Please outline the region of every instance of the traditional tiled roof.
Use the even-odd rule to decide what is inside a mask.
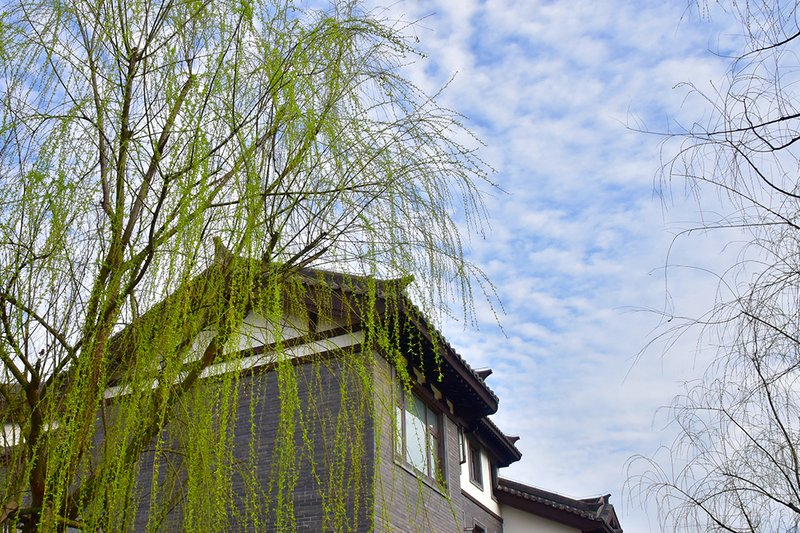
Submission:
[[[521,452],[517,448],[515,444],[519,437],[509,436],[502,432],[487,416],[478,420],[476,430],[482,441],[492,450],[498,461],[497,466],[502,467],[506,467],[515,462],[520,460],[522,456]]]
[[[476,415],[485,416],[496,412],[499,399],[492,389],[486,384],[484,380],[466,361],[455,349],[443,335],[408,298],[404,297],[403,301],[404,305],[403,312],[426,337],[443,352],[444,359],[455,371],[455,375],[445,375],[442,380],[444,382],[449,378],[464,382],[469,386],[474,389],[480,399],[485,405],[483,409],[475,412]]]
[[[403,294],[403,289],[411,282],[411,278],[382,280],[307,267],[299,272],[304,284],[315,286],[324,286],[326,290],[341,291],[355,295],[363,295],[374,289],[378,298],[395,299],[400,305],[400,314],[425,340],[422,345],[408,351],[410,357],[420,359],[411,361],[412,365],[420,365],[431,383],[440,388],[456,403],[457,414],[468,422],[468,427],[477,432],[496,457],[500,466],[506,466],[521,459],[521,454],[514,444],[516,438],[506,436],[487,416],[496,412],[499,399],[484,380],[492,371],[473,369],[414,303]]]
[[[402,303],[402,311],[409,320],[435,345],[443,351],[445,361],[456,370],[457,379],[464,380],[471,386],[477,389],[479,396],[487,405],[484,414],[490,414],[496,411],[499,400],[497,396],[485,382],[482,376],[476,372],[455,349],[438,329],[433,325],[410,299],[402,294],[402,290],[412,281],[411,277],[396,279],[383,280],[308,267],[301,270],[300,275],[304,283],[311,285],[322,284],[329,290],[340,290],[355,294],[367,294],[372,284],[376,290],[377,296],[382,298],[387,297],[389,292],[393,290],[400,290],[399,299]]]
[[[380,279],[310,267],[306,267],[297,272],[304,284],[311,286],[323,286],[327,289],[333,291],[340,290],[355,294],[365,295],[374,287],[378,297],[385,297],[390,291],[404,288],[413,281],[413,277],[409,276],[395,279]]]
[[[576,499],[499,477],[495,491],[499,502],[543,517],[563,524],[578,528],[585,533],[622,533],[613,505],[609,503],[610,495],[581,499]]]

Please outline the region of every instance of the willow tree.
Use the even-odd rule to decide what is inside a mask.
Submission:
[[[308,265],[370,276],[415,276],[415,299],[429,315],[448,308],[453,301],[468,308],[476,270],[463,259],[460,227],[479,228],[482,218],[479,186],[485,179],[484,164],[458,139],[469,139],[456,116],[401,76],[400,67],[415,56],[401,27],[380,22],[353,1],[336,2],[322,10],[304,9],[282,0],[75,0],[13,0],[3,5],[0,25],[0,393],[3,444],[0,468],[0,523],[24,530],[115,530],[129,528],[138,461],[185,405],[211,405],[214,421],[190,423],[188,440],[209,448],[184,457],[186,472],[199,471],[211,455],[224,464],[226,407],[237,392],[237,371],[224,372],[225,387],[202,387],[203,370],[222,361],[243,317],[255,307],[276,318],[306,297],[292,276]],[[193,491],[181,493],[199,530],[229,511],[230,475],[220,466],[206,488],[218,500],[192,506]],[[227,251],[214,257],[213,240]],[[107,438],[98,442],[99,423]],[[284,412],[291,416],[291,393]],[[113,398],[113,416],[105,410]]]
[[[677,154],[665,169],[665,183],[678,180],[697,192],[705,223],[701,229],[732,245],[742,244],[736,264],[720,265],[716,299],[703,317],[687,319],[676,331],[683,333],[686,326],[702,330],[700,345],[717,349],[716,358],[702,378],[688,385],[685,393],[676,397],[668,413],[679,433],[674,442],[648,461],[639,480],[649,501],[659,500],[669,530],[750,532],[763,531],[797,531],[800,526],[800,274],[800,181],[797,176],[800,160],[800,96],[797,92],[800,36],[797,1],[719,3],[739,24],[740,32],[729,42],[742,47],[733,55],[727,77],[708,89],[690,84],[691,96],[700,98],[703,117],[681,133],[669,137],[667,148]]]

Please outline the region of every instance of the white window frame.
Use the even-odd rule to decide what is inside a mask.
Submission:
[[[395,458],[418,473],[439,483],[444,484],[443,451],[444,444],[443,433],[443,414],[421,395],[414,391],[405,391],[402,386],[398,383],[395,389],[394,434],[394,448]]]
[[[467,458],[470,482],[474,485],[483,490],[484,486],[483,463],[483,453],[480,445],[471,440],[468,440]]]

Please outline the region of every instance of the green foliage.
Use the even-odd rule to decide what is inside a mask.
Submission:
[[[443,108],[400,75],[399,66],[415,53],[395,27],[374,19],[355,2],[337,2],[324,11],[303,10],[289,1],[92,1],[27,0],[7,2],[0,12],[0,323],[0,412],[7,444],[0,460],[0,523],[27,530],[131,530],[139,508],[148,508],[148,530],[167,527],[167,515],[178,508],[184,529],[225,530],[232,515],[247,527],[292,529],[295,523],[291,496],[301,465],[312,466],[324,495],[327,526],[344,531],[371,514],[346,508],[351,500],[368,510],[370,475],[359,467],[366,451],[363,424],[370,415],[375,352],[396,360],[396,304],[378,313],[379,301],[397,301],[399,286],[385,293],[374,277],[415,277],[414,298],[428,316],[450,311],[453,302],[469,316],[472,282],[485,283],[479,271],[464,260],[455,212],[472,228],[480,226],[483,214],[478,185],[485,181],[485,165],[456,139],[465,135],[457,115]],[[344,302],[349,327],[361,326],[369,333],[360,350],[333,350],[337,360],[346,362],[340,390],[341,408],[333,421],[300,400],[299,389],[321,394],[324,380],[300,378],[287,339],[313,335],[287,323],[287,315],[307,324],[334,320],[333,291],[297,275],[308,265],[361,274],[352,300]],[[259,462],[257,391],[251,381],[240,339],[255,332],[244,319],[257,316],[259,328],[280,397],[280,422],[269,472]],[[327,423],[333,456],[319,457],[309,434]],[[245,456],[234,456],[232,439],[243,426],[254,437]],[[244,397],[251,403],[246,413],[236,408]]]

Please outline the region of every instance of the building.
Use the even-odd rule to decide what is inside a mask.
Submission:
[[[497,472],[522,458],[514,437],[506,435],[488,418],[498,410],[498,398],[485,381],[491,371],[472,368],[402,293],[408,280],[382,281],[305,268],[292,281],[303,297],[285,305],[278,315],[251,309],[237,331],[236,351],[204,372],[201,387],[209,394],[188,397],[165,430],[139,462],[133,497],[137,513],[123,525],[133,530],[258,531],[350,531],[511,533],[536,532],[622,533],[609,497],[576,500],[504,479]],[[130,345],[134,342],[157,343],[159,326],[124,329],[113,342],[122,367],[134,358]],[[127,395],[123,370],[107,393],[109,404]],[[235,413],[226,428],[218,430],[214,413],[224,409]],[[194,342],[198,348],[211,333],[201,327]],[[157,324],[158,305],[141,318]],[[204,436],[226,439],[222,447],[204,441]],[[235,373],[235,395],[225,393],[233,382],[225,379]],[[221,475],[228,481],[221,490],[215,482]],[[99,429],[97,442],[107,437]],[[214,431],[194,431],[207,426]]]
[[[503,519],[503,532],[510,533],[539,532],[537,533],[616,533],[622,531],[613,506],[609,502],[610,495],[584,499],[575,499],[499,477],[495,490],[495,495],[500,505],[500,512]]]
[[[490,370],[474,370],[402,294],[403,281],[376,282],[343,274],[307,269],[299,274],[306,292],[306,309],[286,309],[280,341],[291,359],[302,418],[308,422],[294,449],[305,450],[296,465],[296,481],[291,492],[292,518],[283,520],[275,513],[265,513],[260,522],[275,530],[320,531],[470,531],[474,533],[555,532],[618,533],[622,530],[607,497],[576,500],[500,478],[497,471],[522,458],[513,438],[504,434],[488,417],[498,409],[498,398],[486,383]],[[267,479],[270,465],[291,450],[276,451],[280,416],[280,384],[275,375],[275,336],[264,318],[251,311],[242,327],[240,359],[247,370],[236,409],[255,414],[240,420],[234,432],[234,454],[249,450],[262,477]],[[382,323],[382,331],[394,332],[396,350],[368,341],[370,326],[364,322],[365,303],[372,290],[375,296],[369,307],[378,311],[370,320]],[[369,373],[367,387],[355,376],[365,368]],[[336,430],[331,427],[330,420],[344,420]],[[237,476],[235,482],[245,486],[245,476]],[[330,511],[332,504],[339,503],[339,513]],[[352,367],[353,359],[363,363]]]

